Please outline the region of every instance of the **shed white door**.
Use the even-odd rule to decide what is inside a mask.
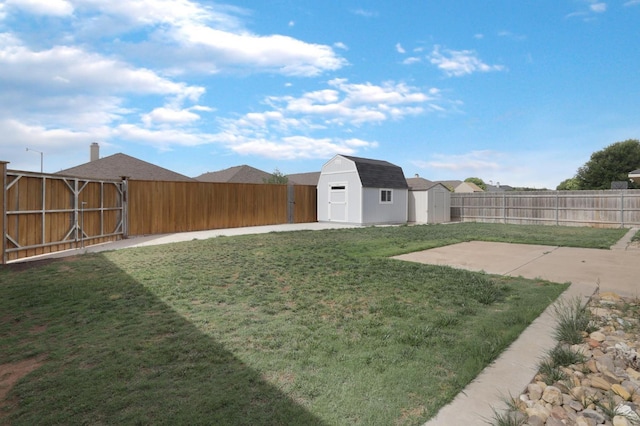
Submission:
[[[442,223],[446,221],[445,216],[445,205],[446,207],[445,198],[445,192],[435,191],[434,196],[435,194],[434,201],[434,205],[432,211],[434,217],[432,223]]]
[[[329,213],[328,217],[330,221],[335,221],[346,222],[347,218],[347,188],[346,184],[331,184],[329,191]]]

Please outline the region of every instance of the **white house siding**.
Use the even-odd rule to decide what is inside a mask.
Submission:
[[[407,223],[408,190],[404,189],[392,189],[392,203],[380,203],[380,188],[363,188],[363,195],[362,224],[369,224],[396,223]]]
[[[351,161],[337,156],[324,165],[318,183],[318,221],[333,221],[349,223],[360,223],[361,219],[361,204],[362,188],[355,164]],[[342,186],[345,185],[346,195],[345,215],[341,217],[331,212],[330,195],[332,186]]]

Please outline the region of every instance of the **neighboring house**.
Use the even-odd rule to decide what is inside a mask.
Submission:
[[[634,183],[639,184],[640,184],[640,169],[638,169],[633,171],[628,174],[629,179],[633,181]]]
[[[502,185],[499,183],[495,184],[497,185],[486,184],[486,188],[485,191],[488,192],[499,192],[514,191],[514,188],[508,185]]]
[[[176,181],[193,181],[193,179],[181,174],[172,171],[121,153],[114,154],[103,158],[99,158],[99,147],[97,143],[92,143],[90,150],[90,161],[84,164],[57,172],[56,174],[60,175],[96,179],[120,180],[124,177],[135,180]]]
[[[241,165],[214,172],[208,172],[196,177],[195,180],[205,182],[232,183],[247,183],[262,184],[272,176],[272,174],[263,171],[247,165]]]
[[[409,187],[408,198],[408,221],[416,223],[443,223],[450,222],[451,198],[451,191],[442,184],[433,182],[422,178],[417,177],[406,179]]]
[[[454,192],[459,193],[469,193],[480,192],[484,192],[481,188],[472,182],[463,182],[456,186]]]
[[[435,181],[435,183],[439,183],[443,185],[452,192],[455,192],[456,187],[457,187],[464,182],[460,180],[445,180],[443,181]]]
[[[341,155],[337,155],[323,165],[317,186],[318,200],[318,221],[342,222],[369,225],[377,224],[406,223],[408,216],[408,185],[401,168],[385,161]]]
[[[306,173],[302,173],[294,174],[287,175],[288,183],[296,185],[300,185],[317,186],[320,176],[321,172],[310,172]]]

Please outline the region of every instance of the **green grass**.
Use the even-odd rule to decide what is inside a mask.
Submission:
[[[37,264],[27,268],[7,267],[0,269],[0,365],[33,358],[44,359],[43,365],[18,383],[0,407],[0,420],[16,425],[47,424],[420,424],[435,413],[505,349],[567,286],[540,281],[495,276],[392,260],[386,256],[468,240],[483,240],[608,248],[621,235],[610,230],[471,224],[293,232],[216,239],[111,252]]]

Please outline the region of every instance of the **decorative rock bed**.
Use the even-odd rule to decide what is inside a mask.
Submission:
[[[585,361],[558,368],[564,378],[553,380],[541,372],[536,375],[523,394],[516,397],[511,402],[510,422],[494,424],[516,424],[534,426],[560,426],[564,425],[595,426],[600,424],[617,426],[640,425],[640,299],[623,298],[613,293],[596,293],[590,299],[587,306],[592,315],[591,323],[597,330],[584,335],[584,343],[571,346],[571,350],[584,356]]]

